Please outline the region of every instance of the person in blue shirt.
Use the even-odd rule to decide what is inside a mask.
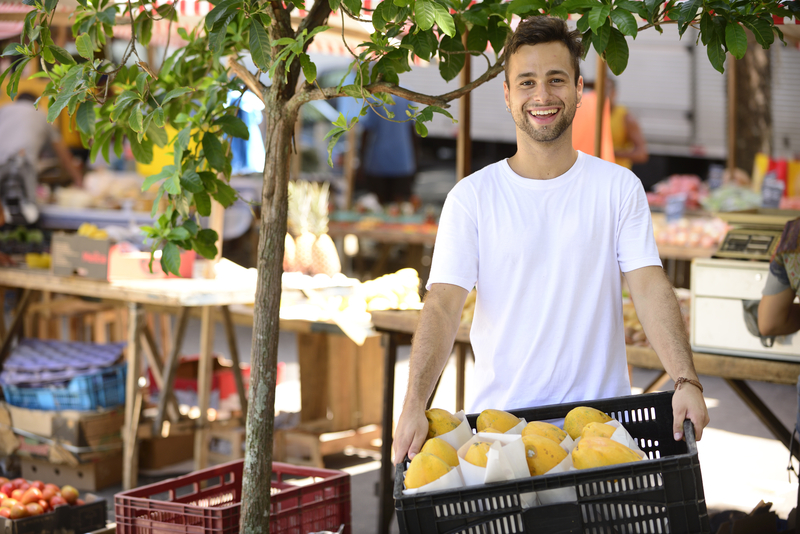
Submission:
[[[376,194],[382,204],[407,201],[411,198],[413,185],[417,169],[416,145],[413,121],[408,121],[407,111],[410,102],[400,97],[394,96],[394,104],[385,107],[395,115],[388,121],[383,108],[376,108],[381,115],[371,108],[359,122],[363,129],[360,157],[359,178],[365,188]]]
[[[782,235],[774,257],[770,264],[770,269],[762,298],[758,307],[758,330],[762,336],[769,336],[788,335],[800,330],[800,305],[795,302],[796,297],[800,294],[800,218],[787,222]]]

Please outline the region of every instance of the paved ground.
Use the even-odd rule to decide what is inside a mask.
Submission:
[[[711,511],[734,509],[748,512],[761,500],[771,502],[779,517],[785,519],[797,502],[798,479],[788,472],[789,451],[771,436],[767,429],[721,379],[702,376],[711,422],[698,446],[707,504]],[[349,454],[334,455],[326,459],[328,467],[347,470],[352,476],[352,521],[354,534],[368,534],[376,531],[378,499],[375,494],[378,477],[379,455],[368,451],[353,451]],[[281,336],[279,354],[280,360],[286,363],[283,381],[278,387],[277,408],[287,411],[299,410],[299,374],[297,365],[295,336],[287,333]],[[798,406],[797,388],[749,381],[752,388],[787,427],[794,428]],[[434,403],[438,407],[454,410],[454,367],[449,365]],[[396,376],[395,406],[400,407],[407,380],[408,348],[401,348]],[[634,388],[642,388],[655,378],[656,371],[636,370],[633,378]],[[249,354],[250,342],[249,329],[239,328],[238,335],[242,355]],[[220,352],[226,353],[226,344],[220,329],[214,344]],[[122,488],[113,487],[101,492],[113,503],[113,494]],[[198,348],[190,345],[198,337],[187,335],[187,353]],[[393,524],[393,532],[398,532],[396,519]],[[468,366],[468,384],[471,370]]]

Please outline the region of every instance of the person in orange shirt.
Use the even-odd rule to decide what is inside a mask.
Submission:
[[[611,112],[610,120],[611,132],[616,163],[629,169],[635,164],[642,164],[648,162],[649,156],[646,142],[637,121],[633,115],[628,112],[627,107],[616,104],[616,83],[613,79],[607,78],[607,89]]]
[[[573,121],[572,138],[574,148],[588,155],[594,155],[597,106],[597,93],[593,90],[587,92],[586,88],[593,88],[593,84],[586,82],[581,105],[577,110]],[[607,99],[604,106],[603,115],[601,153],[598,157],[609,162],[615,162],[614,146],[612,141],[611,116],[609,103]]]

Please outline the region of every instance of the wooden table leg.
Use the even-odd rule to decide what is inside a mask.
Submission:
[[[385,347],[383,404],[382,427],[381,461],[379,485],[379,515],[378,534],[388,534],[393,512],[393,465],[391,455],[393,420],[393,411],[395,368],[397,356],[397,340],[394,334],[384,334],[383,339]]]
[[[233,374],[240,402],[241,412],[246,415],[248,413],[246,392],[242,376],[237,342],[235,328],[230,310],[228,306],[222,306],[222,312],[231,360],[233,364]]]
[[[457,353],[456,368],[456,413],[464,409],[465,387],[465,370],[466,372],[467,345],[463,343],[458,343],[456,346]]]
[[[31,290],[24,289],[17,304],[11,324],[7,330],[0,346],[0,369],[10,353],[12,341],[18,330],[22,325],[24,316],[31,299]]]
[[[139,391],[139,379],[141,375],[141,354],[140,329],[144,319],[144,310],[142,304],[128,303],[127,371],[125,405],[125,425],[123,429],[123,489],[128,490],[137,486],[138,476],[138,417],[141,414],[136,412],[136,404],[137,398],[141,398]]]
[[[645,389],[644,387],[643,393],[651,393],[655,391],[659,390],[671,379],[667,372],[661,372],[659,376],[652,381]]]
[[[792,432],[786,428],[783,424],[743,380],[729,379],[724,379],[734,391],[749,407],[776,438],[784,444],[794,457],[800,459],[800,446],[796,440],[792,444]]]
[[[198,404],[200,411],[195,434],[194,459],[194,470],[199,470],[207,467],[209,434],[208,429],[208,412],[212,382],[213,362],[213,356],[214,324],[212,316],[213,308],[205,305],[201,311],[200,348],[198,371]]]
[[[164,365],[164,386],[163,391],[165,394],[159,397],[158,409],[154,425],[154,432],[160,435],[162,427],[168,399],[167,392],[173,392],[174,383],[179,359],[180,350],[187,327],[189,315],[189,307],[182,308],[178,319],[177,330],[170,353]]]
[[[161,395],[166,397],[168,403],[166,407],[170,421],[176,421],[180,415],[178,403],[172,390],[166,390],[164,386],[164,365],[153,333],[149,326],[146,322],[141,329],[140,334],[144,341],[143,347],[155,383]]]

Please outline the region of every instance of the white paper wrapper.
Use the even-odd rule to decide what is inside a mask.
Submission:
[[[403,490],[403,495],[414,495],[420,493],[434,491],[460,488],[464,486],[463,478],[462,478],[460,466],[452,469],[448,473],[436,480],[426,485],[416,488]]]
[[[576,491],[574,487],[561,488],[541,491],[537,492],[537,496],[541,505],[544,505],[577,501]],[[567,454],[564,460],[545,474],[551,474],[562,473],[574,470],[571,454]],[[568,440],[571,447],[573,441],[568,435],[562,444]]]
[[[605,423],[616,428],[610,439],[628,447],[637,453],[644,459],[648,458],[645,453],[641,450],[636,441],[628,432],[620,422],[613,418],[612,421]]]
[[[463,410],[454,414],[462,423],[455,429],[439,436],[437,436],[451,445],[457,450],[466,442],[473,437],[472,429],[468,422],[464,411]]]
[[[526,420],[524,418],[520,418],[520,423],[508,430],[503,434],[510,435],[521,435],[522,430],[524,429],[527,424]]]
[[[496,482],[509,481],[531,477],[525,457],[525,449],[519,434],[478,433],[458,449],[458,454],[464,483],[468,486]],[[474,465],[464,460],[464,456],[471,445],[480,441],[488,442],[492,444],[487,456],[487,464],[485,468]],[[520,499],[524,508],[534,506],[538,503],[535,492],[531,492],[520,495]]]

